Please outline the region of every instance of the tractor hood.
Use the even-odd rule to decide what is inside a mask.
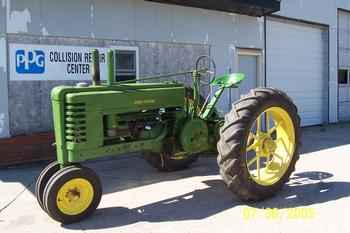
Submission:
[[[173,4],[185,6],[205,9],[221,11],[227,12],[247,15],[254,16],[258,17],[270,14],[276,12],[280,10],[280,0],[144,0],[147,1],[156,2],[169,4]]]

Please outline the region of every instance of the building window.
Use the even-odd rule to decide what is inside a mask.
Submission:
[[[130,50],[116,49],[115,52],[116,60],[115,58],[116,66],[115,64],[116,70],[116,80],[119,81],[136,80],[137,76],[137,51],[136,49]]]
[[[339,71],[338,69],[338,84],[348,84],[349,82],[348,77],[349,79],[348,74],[349,73],[348,70],[344,69],[340,69]]]

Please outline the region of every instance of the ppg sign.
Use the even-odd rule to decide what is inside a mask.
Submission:
[[[44,52],[40,50],[26,51],[22,49],[23,50],[17,50],[16,53],[16,72],[20,74],[41,74],[45,72],[45,54]]]

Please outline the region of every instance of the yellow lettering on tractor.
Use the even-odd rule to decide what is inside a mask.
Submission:
[[[150,99],[148,100],[137,100],[133,103],[136,105],[152,104],[154,104],[156,101],[154,99]]]

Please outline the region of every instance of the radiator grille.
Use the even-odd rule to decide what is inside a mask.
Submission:
[[[85,104],[83,103],[76,103],[72,104],[66,104],[65,109],[65,138],[67,142],[78,143],[83,143],[87,141],[86,134],[86,113]]]

